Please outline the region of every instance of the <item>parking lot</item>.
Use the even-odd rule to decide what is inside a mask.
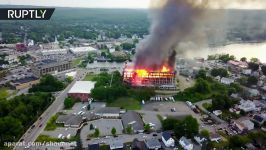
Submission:
[[[60,127],[57,128],[53,131],[43,131],[42,133],[43,135],[47,135],[54,138],[58,138],[59,134],[60,135],[61,133],[62,137],[67,137],[69,135],[72,137],[76,135],[78,129],[76,128],[58,128]]]
[[[90,130],[90,124],[93,124],[94,128],[98,128],[100,132],[100,136],[104,136],[111,135],[111,131],[113,127],[116,129],[116,134],[122,134],[123,128],[122,123],[120,119],[100,119],[98,120],[90,121],[87,126],[84,126],[81,132],[81,137],[82,139],[86,139],[88,134],[93,134],[94,132],[94,130]]]

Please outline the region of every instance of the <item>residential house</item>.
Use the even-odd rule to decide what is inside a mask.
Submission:
[[[260,108],[257,108],[254,102],[253,102],[249,100],[243,100],[243,98],[240,102],[240,106],[239,104],[238,108],[246,112],[256,111],[260,111]]]
[[[165,130],[162,134],[162,140],[166,147],[174,147],[175,145],[175,141],[172,137],[170,133],[166,131]]]
[[[138,139],[134,139],[132,143],[132,150],[147,150],[147,146],[146,148],[144,141],[139,141]]]
[[[183,137],[180,138],[179,143],[182,147],[184,150],[193,150],[194,145],[193,145],[192,141],[183,136]]]
[[[88,150],[100,150],[100,148],[99,144],[89,144],[88,146]]]
[[[220,82],[223,84],[228,85],[229,85],[235,82],[235,80],[233,79],[223,77],[223,79],[222,77]]]
[[[234,121],[234,124],[235,126],[238,130],[240,132],[248,131],[254,129],[254,123],[249,120],[245,120],[241,121]]]
[[[223,139],[222,138],[219,134],[212,134],[210,137],[210,141],[211,141],[214,142],[212,141],[218,142]]]
[[[252,119],[252,121],[253,121],[259,124],[260,125],[262,125],[266,120],[266,114],[264,118],[264,115],[258,114],[256,115],[254,115]]]
[[[149,139],[144,140],[145,146],[146,144],[147,149],[152,150],[157,150],[161,149],[161,143],[157,140],[159,139],[153,138]]]
[[[114,141],[108,146],[110,146],[110,150],[123,150],[124,146],[123,142],[121,141]]]
[[[200,135],[196,135],[198,136],[194,136],[194,140],[201,146],[206,142],[207,142],[207,139],[204,137]]]

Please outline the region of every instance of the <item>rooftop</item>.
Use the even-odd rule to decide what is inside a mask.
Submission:
[[[12,81],[13,84],[22,84],[27,83],[33,81],[38,80],[38,78],[31,76],[33,77],[27,77],[20,79]]]
[[[85,93],[90,94],[92,89],[94,88],[96,82],[88,81],[77,81],[72,87],[68,93]]]
[[[118,107],[103,107],[105,108],[101,108],[95,113],[109,114],[107,113],[115,114],[119,114],[120,112],[120,108]]]
[[[165,131],[162,133],[162,136],[166,141],[170,139],[171,138],[171,134],[169,132]]]
[[[133,111],[129,111],[127,112],[122,116],[122,120],[124,127],[129,126],[127,125],[132,125],[132,128],[135,130],[144,130],[144,124],[139,114]]]

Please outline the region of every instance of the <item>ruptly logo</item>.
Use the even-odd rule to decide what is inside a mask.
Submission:
[[[55,9],[53,8],[0,8],[0,20],[49,20],[51,17]]]

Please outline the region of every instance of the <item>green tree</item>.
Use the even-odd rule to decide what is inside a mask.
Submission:
[[[261,61],[257,58],[252,58],[249,60],[253,63],[259,63]]]
[[[253,71],[257,71],[259,68],[259,64],[252,62],[248,63],[249,70],[250,69]]]
[[[100,133],[99,129],[97,128],[96,127],[94,134],[93,133],[94,137],[99,137]]]
[[[199,129],[199,125],[197,121],[197,119],[196,119],[191,116],[187,116],[186,118],[176,125],[175,129],[174,130],[175,133],[178,138],[183,137],[181,136],[185,136],[189,138],[193,138],[197,133],[198,135]]]
[[[209,138],[210,134],[208,130],[204,129],[199,133],[204,137],[207,138]]]
[[[240,60],[240,61],[245,62],[247,61],[247,58],[246,57],[242,57]]]
[[[252,76],[250,76],[249,78],[248,76],[247,83],[248,86],[255,85],[258,83],[258,79],[256,77]]]
[[[228,75],[228,71],[226,69],[220,68],[215,68],[211,70],[211,75],[215,77],[218,76],[223,77],[227,77]]]
[[[73,98],[69,97],[67,97],[64,101],[64,107],[65,109],[69,109],[73,107],[75,103],[75,100]]]
[[[199,79],[198,78],[194,87],[195,91],[195,92],[202,93],[204,93],[205,94],[210,92],[210,86],[207,81],[200,78]]]
[[[162,126],[163,130],[173,130],[175,127],[179,122],[177,119],[173,118],[168,118],[162,121]]]
[[[241,147],[246,144],[252,141],[248,138],[249,137],[238,135],[236,135],[229,138],[229,146],[232,148],[237,148]]]
[[[150,132],[151,128],[150,124],[145,124],[144,127],[145,132]]]
[[[206,73],[206,70],[202,69],[200,70],[199,71],[196,76],[196,78],[199,78],[206,79],[207,76],[206,75],[207,71]]]
[[[135,47],[135,45],[130,43],[125,43],[121,44],[121,45],[124,50],[130,50]]]
[[[113,127],[111,131],[111,133],[114,137],[116,134],[116,128]]]
[[[230,109],[228,108],[232,107],[233,103],[232,102],[227,95],[223,94],[217,94],[213,96],[212,101],[212,108],[215,110],[221,110]]]
[[[132,131],[132,126],[130,125],[129,124],[126,128],[126,133],[128,134],[132,134],[133,130]]]

